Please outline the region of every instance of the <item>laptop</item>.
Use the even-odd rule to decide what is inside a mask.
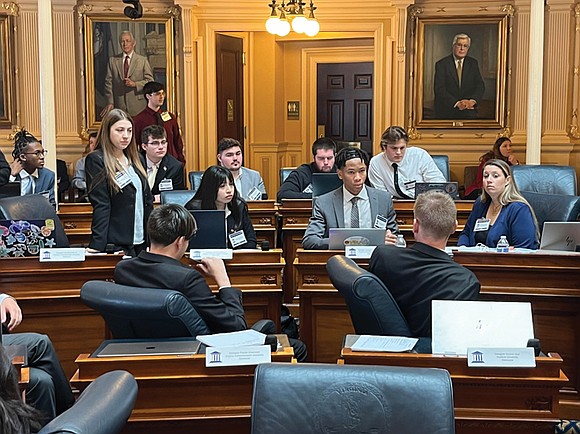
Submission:
[[[99,348],[93,353],[97,357],[123,357],[136,356],[159,355],[188,355],[197,354],[201,343],[193,338],[185,339],[181,338],[177,340],[167,339],[157,341],[145,340],[130,340],[116,341],[112,340],[103,342]]]
[[[546,250],[575,251],[580,251],[580,222],[545,222],[543,228],[541,239],[540,250]]]
[[[432,300],[432,354],[443,354],[466,355],[468,347],[499,347],[526,348],[529,339],[534,339],[534,330],[532,318],[531,303],[527,302],[468,301],[450,300]]]
[[[0,220],[0,257],[16,257],[39,256],[41,248],[66,247],[57,245],[55,230],[55,219],[45,219],[23,220],[14,219],[12,220]]]
[[[12,197],[19,196],[21,195],[20,182],[8,182],[0,187],[0,198],[5,197]]]
[[[336,173],[312,173],[312,197],[317,197],[327,193],[336,189],[343,185],[342,181]]]
[[[190,212],[196,221],[198,229],[195,236],[189,241],[189,250],[194,249],[227,249],[227,228],[225,214],[225,210],[191,210]]]
[[[377,246],[384,245],[386,229],[372,228],[329,228],[329,250],[343,250],[347,247],[352,246]]]
[[[419,194],[424,193],[428,191],[440,191],[448,194],[454,199],[458,199],[458,182],[415,182],[415,200]]]

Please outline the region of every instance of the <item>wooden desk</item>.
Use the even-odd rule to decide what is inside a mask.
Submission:
[[[137,379],[139,390],[135,407],[123,433],[162,432],[180,434],[196,432],[250,433],[250,418],[255,366],[205,368],[205,355],[181,356],[153,356],[131,357],[91,358],[87,354],[81,354],[76,361],[78,368],[70,383],[82,390],[101,374],[118,368],[131,372]],[[293,356],[292,347],[287,347],[280,351],[272,354],[272,362],[290,362]]]
[[[536,368],[468,368],[466,357],[446,357],[427,354],[354,352],[348,348],[343,348],[341,354],[341,361],[348,364],[382,365],[433,368],[440,368],[448,370],[452,378],[456,428],[457,434],[480,434],[493,432],[495,434],[512,434],[516,432],[540,434],[553,434],[555,425],[560,420],[559,401],[559,390],[567,383],[567,379],[561,370],[562,358],[557,354],[536,358]]]
[[[90,243],[92,216],[92,205],[89,203],[63,203],[59,205],[58,216],[62,223],[69,241],[71,245],[81,245],[86,246]],[[276,221],[276,215],[277,211],[274,199],[273,200],[253,201],[248,202],[249,214],[253,224],[259,244],[268,239],[271,248],[275,247],[277,226]]]
[[[560,353],[563,359],[563,371],[570,380],[571,389],[562,391],[562,414],[566,417],[580,418],[580,366],[580,254],[563,254],[555,255],[539,252],[528,255],[489,253],[457,253],[454,259],[474,272],[482,284],[480,299],[503,301],[528,301],[532,303],[535,333],[540,340],[543,350]],[[330,256],[343,253],[336,251],[307,251],[299,249],[294,263],[298,278],[297,285],[300,298],[300,310],[301,338],[307,346],[310,360],[318,362],[333,362],[339,354],[344,335],[355,333],[343,298],[333,287],[326,272],[325,265]],[[359,260],[359,265],[365,269],[368,265],[368,260]]]
[[[40,263],[37,258],[1,258],[0,292],[10,294],[17,299],[23,312],[24,320],[18,328],[18,332],[37,332],[49,335],[55,347],[66,373],[70,377],[75,369],[74,361],[78,354],[85,353],[96,347],[108,337],[103,319],[98,313],[84,305],[80,299],[80,289],[85,282],[91,280],[112,280],[114,269],[121,256],[117,255],[88,255],[85,262]],[[273,250],[266,252],[257,251],[247,252],[234,252],[234,259],[225,263],[233,286],[240,288],[243,292],[243,301],[246,319],[249,325],[262,318],[272,319],[279,327],[282,294],[281,283],[284,264],[281,250]],[[217,290],[216,282],[210,282],[213,289]],[[189,259],[183,258],[187,264]]]
[[[312,213],[312,199],[283,199],[279,211],[282,217],[282,234],[284,257],[286,264],[284,284],[284,301],[291,304],[298,296],[298,276],[292,265],[296,256],[296,251],[302,247],[302,239]],[[412,230],[414,200],[394,200],[393,202],[397,218],[397,223],[406,240],[408,245],[412,245],[414,241]],[[456,200],[458,226],[456,232],[450,239],[449,245],[456,245],[459,235],[463,229],[471,211],[474,201]]]

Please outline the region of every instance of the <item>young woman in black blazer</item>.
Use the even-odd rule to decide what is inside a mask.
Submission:
[[[133,122],[130,116],[121,110],[113,109],[104,118],[97,137],[96,150],[86,155],[85,166],[88,196],[93,208],[92,231],[89,252],[117,251],[121,250],[130,255],[136,255],[146,247],[146,223],[153,206],[153,198],[147,182],[147,174],[140,161],[137,147],[133,133]]]
[[[245,236],[246,242],[235,247],[235,249],[255,249],[257,244],[255,232],[249,216],[247,204],[239,195],[235,187],[233,175],[229,170],[221,166],[210,166],[203,174],[200,185],[195,195],[185,206],[188,209],[226,210],[227,231],[229,235],[242,230]],[[232,247],[231,241],[228,235],[228,244],[231,249]]]

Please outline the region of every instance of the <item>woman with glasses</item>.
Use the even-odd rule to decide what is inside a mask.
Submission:
[[[45,161],[45,156],[48,151],[44,150],[42,145],[34,136],[24,129],[14,135],[14,147],[12,154],[14,161],[10,164],[11,172],[9,179],[10,182],[20,182],[21,188],[21,195],[32,194],[43,194],[50,202],[54,206],[56,206],[54,187],[55,189],[55,174],[49,169],[44,167]]]
[[[93,214],[89,252],[110,252],[123,250],[127,254],[133,256],[145,249],[147,237],[145,231],[146,223],[153,206],[153,198],[147,182],[147,175],[139,157],[137,146],[133,134],[133,122],[129,115],[118,109],[112,109],[103,120],[97,138],[96,150],[86,155],[85,168],[88,196],[93,208]]]
[[[228,238],[228,246],[233,249],[255,249],[257,244],[255,232],[249,216],[247,203],[240,197],[235,187],[234,179],[232,174],[227,168],[220,166],[211,166],[204,173],[199,187],[195,195],[185,206],[187,209],[218,210],[225,210]]]

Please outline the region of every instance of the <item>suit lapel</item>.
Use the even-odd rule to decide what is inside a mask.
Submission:
[[[341,187],[335,191],[333,195],[333,200],[332,202],[337,225],[337,227],[344,227],[344,216],[343,195],[343,191]]]
[[[374,226],[375,221],[376,217],[379,213],[379,206],[378,199],[377,195],[373,194],[375,193],[367,187],[367,192],[369,199],[370,206],[371,212],[371,224]]]

